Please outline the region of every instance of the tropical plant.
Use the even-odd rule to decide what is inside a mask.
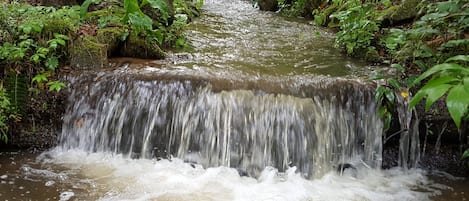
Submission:
[[[444,95],[447,94],[446,99],[446,105],[450,115],[458,128],[460,127],[461,121],[464,117],[468,118],[469,94],[469,55],[459,55],[447,59],[444,63],[436,65],[429,69],[418,77],[413,83],[414,86],[429,77],[433,77],[414,95],[409,106],[413,107],[424,98],[426,98],[425,109],[428,110],[433,103],[434,103]]]

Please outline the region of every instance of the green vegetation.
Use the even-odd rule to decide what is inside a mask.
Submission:
[[[373,79],[384,80],[386,84],[379,86],[376,91],[376,100],[382,105],[379,112],[385,120],[385,129],[389,128],[396,102],[400,98],[409,99],[411,92],[416,92],[414,97],[410,101],[410,107],[412,108],[419,104],[422,100],[426,98],[424,109],[429,110],[433,104],[441,99],[445,100],[448,111],[456,126],[460,129],[461,121],[469,119],[469,6],[466,0],[429,1],[404,0],[400,1],[380,0],[357,0],[345,1],[341,0],[323,1],[309,13],[304,13],[306,6],[315,0],[277,0],[281,13],[291,16],[311,17],[317,25],[330,27],[338,30],[337,32],[336,45],[348,55],[361,58],[378,63],[390,64],[393,73],[381,73]],[[468,149],[463,156],[468,158],[469,152]]]
[[[63,66],[69,66],[74,69],[91,69],[105,66],[108,57],[112,54],[119,54],[111,56],[128,56],[157,59],[163,58],[165,54],[161,48],[184,47],[186,43],[182,33],[184,26],[194,17],[198,16],[198,10],[202,5],[204,1],[176,0],[170,5],[171,0],[126,0],[122,1],[108,0],[87,0],[81,5],[60,6],[69,2],[65,1],[54,6],[34,6],[17,1],[0,2],[0,65],[2,69],[0,73],[0,140],[6,142],[8,138],[9,125],[20,122],[33,97],[50,93],[57,93],[66,88],[66,84],[59,80],[57,75]],[[89,55],[90,50],[95,53]]]

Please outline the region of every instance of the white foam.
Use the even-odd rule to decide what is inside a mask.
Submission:
[[[178,159],[166,160],[128,159],[118,155],[95,153],[90,154],[80,151],[60,151],[56,150],[49,153],[51,157],[47,159],[42,158],[43,162],[58,164],[73,169],[79,170],[82,175],[106,187],[101,189],[99,200],[202,200],[225,201],[262,201],[266,200],[279,201],[288,201],[319,200],[323,201],[350,200],[376,200],[383,201],[400,200],[429,200],[431,196],[439,193],[437,186],[430,182],[421,170],[413,170],[405,172],[398,169],[384,170],[374,170],[366,168],[358,168],[358,177],[341,176],[334,172],[329,173],[320,178],[311,180],[304,179],[301,175],[295,172],[296,168],[291,168],[284,173],[279,173],[275,168],[269,167],[264,170],[259,178],[241,177],[235,169],[226,167],[206,168],[196,165],[195,167]]]

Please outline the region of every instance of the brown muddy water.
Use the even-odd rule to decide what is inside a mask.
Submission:
[[[69,153],[71,157],[82,157],[84,163],[95,161],[87,165],[68,163],[64,160],[59,163],[46,162],[35,154],[12,150],[3,150],[0,154],[0,200],[342,200],[425,200],[444,201],[469,200],[469,180],[453,177],[443,173],[432,175],[419,171],[406,173],[393,170],[383,170],[379,173],[371,172],[368,178],[361,181],[345,176],[339,176],[334,173],[329,174],[315,181],[309,181],[291,176],[286,179],[282,176],[281,181],[275,177],[256,180],[251,178],[237,176],[236,170],[218,168],[204,169],[175,161],[171,162],[166,161],[146,160],[142,161],[102,156],[91,156],[92,154]],[[296,198],[301,197],[302,189],[309,186],[312,196],[308,199],[297,199],[291,195],[280,195],[284,193],[299,193]],[[161,171],[168,177],[156,176],[147,171]],[[243,191],[250,196],[235,195],[247,187],[252,189]],[[158,187],[164,188],[161,192],[153,194],[150,189],[156,192]],[[132,186],[138,182],[147,182],[142,186]],[[231,189],[227,189],[228,185],[223,182],[231,182]],[[382,191],[384,195],[379,195],[372,191]],[[162,187],[164,183],[173,187]],[[103,163],[116,163],[111,166]],[[413,193],[406,188],[413,188]],[[192,187],[199,191],[191,191]],[[130,194],[131,190],[138,194]],[[144,188],[139,191],[134,188]],[[328,192],[332,195],[325,196]],[[378,184],[382,186],[371,186]],[[112,177],[122,177],[117,179]]]

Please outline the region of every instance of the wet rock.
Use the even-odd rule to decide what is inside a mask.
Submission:
[[[422,2],[418,0],[403,0],[401,4],[400,5],[396,7],[392,7],[388,9],[391,12],[388,12],[387,16],[384,17],[384,20],[382,26],[386,26],[399,24],[415,19],[419,12],[419,4]]]
[[[136,32],[131,32],[127,39],[124,43],[120,50],[120,56],[127,57],[132,57],[146,59],[161,59],[165,58],[166,54],[165,53],[159,46],[156,41],[149,41],[144,38],[140,37],[139,34],[135,33]]]
[[[278,7],[278,3],[277,0],[258,0],[258,5],[260,9],[260,10],[269,11],[277,11]]]
[[[312,12],[320,6],[322,2],[322,0],[306,0],[304,9],[303,14],[304,17],[312,18]]]
[[[98,42],[95,37],[88,36],[84,36],[74,41],[69,50],[70,56],[70,64],[73,69],[82,70],[98,69],[103,68],[108,65],[107,57],[108,49],[107,45]]]

